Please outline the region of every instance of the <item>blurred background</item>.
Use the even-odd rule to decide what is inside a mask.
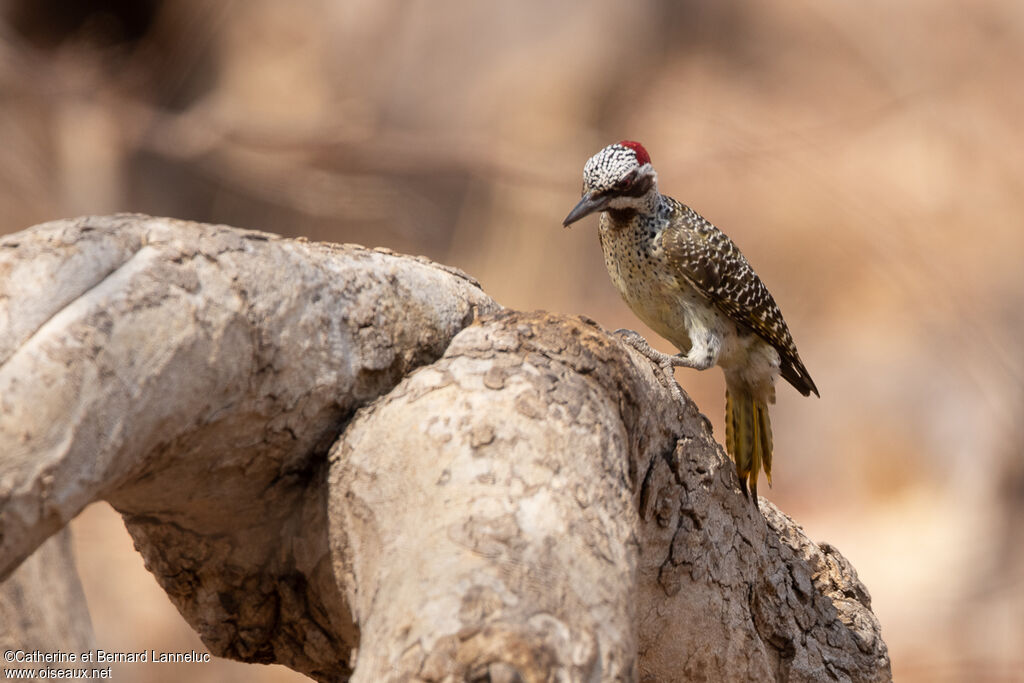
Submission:
[[[1024,4],[1013,0],[812,1],[528,0],[517,2],[354,0],[0,0],[0,231],[12,232],[45,220],[82,214],[135,211],[420,253],[468,271],[505,306],[588,315],[609,329],[635,327],[663,351],[675,351],[632,317],[605,274],[593,218],[564,231],[559,224],[578,198],[583,163],[602,146],[624,138],[641,140],[651,153],[663,191],[691,205],[732,236],[776,296],[823,398],[806,400],[783,383],[774,413],[776,485],[766,495],[819,541],[834,542],[853,563],[871,592],[898,681],[1024,681],[1024,81]],[[100,646],[106,650],[204,649],[147,572],[114,512],[96,504],[73,523],[81,571]],[[218,661],[204,665],[125,665],[113,673],[121,681],[305,681],[287,669]],[[723,438],[724,387],[720,370],[676,373]]]

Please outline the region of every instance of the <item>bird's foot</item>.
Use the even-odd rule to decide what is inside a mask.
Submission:
[[[682,402],[683,398],[681,390],[674,376],[674,367],[683,365],[681,357],[669,355],[653,349],[645,339],[635,331],[621,328],[614,332],[621,340],[634,348],[659,368],[660,373],[656,373],[660,381],[671,393],[676,402]]]

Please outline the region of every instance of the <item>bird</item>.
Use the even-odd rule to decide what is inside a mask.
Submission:
[[[780,375],[804,396],[820,393],[801,359],[789,329],[773,297],[730,237],[687,205],[659,192],[656,173],[647,150],[639,142],[624,140],[601,149],[584,165],[582,197],[563,221],[564,228],[593,213],[601,212],[598,231],[607,271],[623,299],[638,318],[681,351],[675,356],[654,350],[642,336],[631,330],[616,330],[617,334],[657,365],[677,398],[681,394],[674,377],[674,366],[705,370],[717,364],[723,369],[726,385],[726,450],[734,462],[742,492],[758,506],[757,481],[762,468],[771,486],[773,440],[768,407],[775,402],[775,379]]]

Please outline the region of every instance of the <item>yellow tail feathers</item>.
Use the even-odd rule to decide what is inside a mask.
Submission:
[[[754,396],[747,388],[727,387],[726,396],[726,449],[734,461],[744,495],[752,494],[757,505],[757,481],[762,466],[770,486],[773,442],[767,402]]]

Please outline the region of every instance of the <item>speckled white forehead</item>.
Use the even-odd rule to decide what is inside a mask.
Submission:
[[[638,151],[633,148],[622,143],[617,143],[608,146],[601,150],[587,161],[584,168],[584,187],[590,191],[607,189],[613,186],[621,179],[642,164],[638,158]],[[649,162],[645,151],[645,163]],[[642,149],[637,143],[631,143]]]

